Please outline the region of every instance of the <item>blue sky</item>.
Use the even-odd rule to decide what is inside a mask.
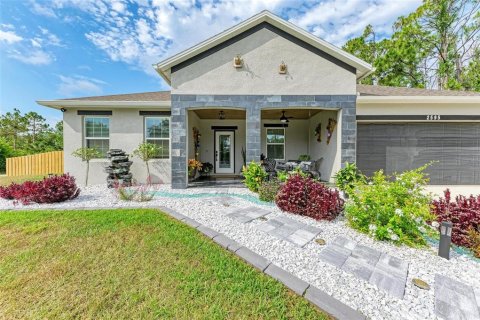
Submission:
[[[0,0],[0,112],[4,113],[18,107],[22,112],[35,111],[44,115],[51,124],[61,119],[61,112],[36,105],[35,100],[162,90],[169,90],[168,85],[156,74],[151,65],[179,51],[187,48],[265,9],[273,12],[339,47],[349,39],[359,35],[367,24],[372,24],[380,35],[390,35],[392,22],[399,16],[410,13],[420,4],[420,0],[344,0],[300,1],[284,0],[220,1],[111,0]]]

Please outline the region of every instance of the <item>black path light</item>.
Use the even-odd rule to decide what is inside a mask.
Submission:
[[[444,221],[441,223],[440,230],[440,235],[439,252],[439,256],[448,259],[450,259],[450,247],[451,243],[452,227],[452,222],[448,221]]]

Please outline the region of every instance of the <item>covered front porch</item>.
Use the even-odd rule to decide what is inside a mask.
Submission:
[[[329,108],[303,108],[299,107],[275,108],[266,108],[261,110],[258,124],[259,138],[248,137],[247,112],[243,108],[206,107],[189,109],[187,113],[188,122],[187,127],[187,159],[196,159],[203,164],[203,169],[196,174],[194,179],[190,177],[188,186],[212,186],[216,185],[237,186],[241,183],[240,175],[243,165],[251,161],[247,157],[249,142],[259,142],[260,148],[260,156],[258,160],[265,158],[272,160],[278,165],[283,162],[293,161],[308,158],[312,161],[320,160],[318,170],[321,174],[320,179],[324,181],[331,181],[334,174],[341,167],[341,111]]]

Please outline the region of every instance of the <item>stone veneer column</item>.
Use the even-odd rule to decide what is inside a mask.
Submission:
[[[253,104],[246,109],[246,159],[247,163],[254,161],[259,161],[261,152],[261,113],[260,108],[258,104]]]
[[[347,96],[349,101],[344,101],[340,102],[341,110],[342,123],[341,130],[342,128],[341,137],[341,165],[343,169],[345,162],[356,162],[356,143],[357,135],[356,112],[356,96]]]
[[[180,101],[175,101],[172,98],[171,115],[171,167],[172,173],[171,178],[172,188],[177,189],[183,189],[187,187],[187,160],[186,156],[187,148],[186,140],[187,130],[187,114],[185,108]]]

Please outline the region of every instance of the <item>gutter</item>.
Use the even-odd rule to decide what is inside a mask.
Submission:
[[[93,108],[100,107],[122,107],[126,108],[131,107],[136,108],[140,107],[155,108],[171,108],[171,101],[105,101],[83,100],[36,100],[38,104],[56,109],[60,109],[64,107],[89,107]]]

